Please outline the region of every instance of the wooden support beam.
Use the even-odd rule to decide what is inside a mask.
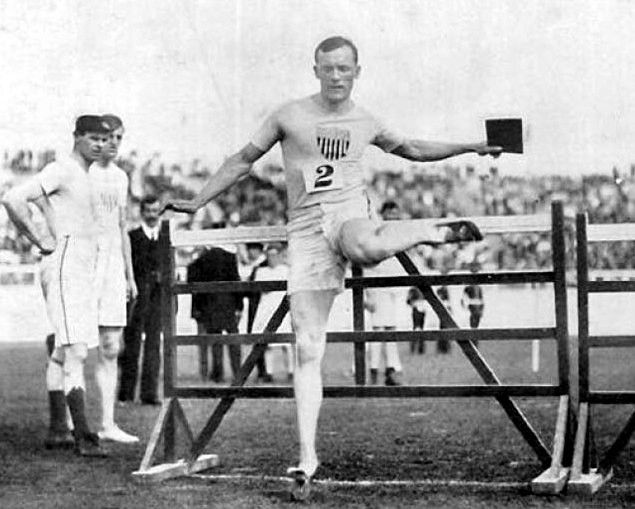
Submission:
[[[386,386],[345,385],[337,386],[324,386],[323,391],[324,398],[399,398],[432,397],[442,398],[455,397],[494,397],[498,396],[515,397],[537,397],[560,396],[560,389],[558,385],[544,385],[532,384],[530,385],[432,385]],[[233,398],[250,399],[273,398],[292,398],[294,395],[292,386],[228,386],[224,387],[214,386],[190,386],[177,388],[177,397],[190,399]]]
[[[362,341],[354,342],[354,357],[355,383],[360,386],[366,384],[366,342],[368,339],[368,335],[364,333],[365,326],[364,319],[364,294],[363,287],[353,287],[352,293],[353,305],[353,328],[361,337]],[[358,279],[363,275],[362,268],[355,264],[352,268],[352,275]]]
[[[327,343],[350,343],[381,342],[406,342],[414,340],[433,341],[443,340],[452,341],[467,341],[471,340],[486,341],[502,340],[511,341],[542,340],[554,340],[556,336],[556,329],[552,327],[541,327],[537,328],[499,329],[450,329],[415,331],[397,330],[387,334],[383,331],[365,331],[331,332],[327,333]],[[173,337],[175,343],[180,346],[186,346],[205,345],[212,341],[219,344],[235,344],[246,345],[258,343],[270,344],[275,343],[295,343],[295,335],[291,333],[264,333],[260,334],[213,334],[179,335]]]
[[[523,413],[509,397],[503,396],[495,397],[526,441],[531,447],[546,468],[551,462],[551,454]],[[457,343],[477,372],[486,383],[492,385],[500,385],[500,381],[481,355],[472,341],[461,341]],[[460,328],[429,285],[419,285],[418,287],[437,315],[441,323],[445,323],[455,328]],[[408,274],[419,274],[418,269],[405,253],[400,253],[396,256]]]
[[[172,246],[178,247],[201,245],[240,244],[251,242],[283,242],[287,240],[286,230],[285,226],[257,226],[253,227],[241,226],[233,228],[194,230],[176,230],[171,221],[171,230]],[[453,220],[465,219],[474,222],[479,228],[483,234],[507,234],[527,232],[551,232],[551,226],[550,216],[546,214],[534,215],[481,216],[465,218],[453,218]],[[431,227],[444,219],[412,219],[404,221],[412,224],[413,228]]]
[[[532,492],[538,494],[558,494],[564,489],[571,469],[563,466],[563,458],[567,433],[567,420],[569,412],[569,396],[563,394],[560,398],[553,444],[552,460],[549,468],[536,478],[532,480],[531,485]]]
[[[169,463],[164,463],[156,465],[144,470],[133,471],[132,476],[134,481],[141,484],[151,484],[160,482],[165,480],[184,476],[212,468],[219,465],[219,459],[217,455],[213,454],[203,454],[194,461],[189,463],[184,459]]]
[[[506,271],[486,273],[478,273],[458,272],[450,274],[430,274],[414,276],[375,276],[363,277],[353,271],[353,276],[345,280],[346,289],[386,287],[408,287],[420,284],[427,284],[431,286],[476,284],[485,285],[512,284],[549,283],[554,282],[554,271],[546,270],[537,270],[535,271]],[[183,282],[175,283],[172,288],[172,294],[187,294],[225,292],[255,292],[286,291],[286,281],[273,281],[219,281],[197,282]]]
[[[585,448],[585,443],[587,439],[587,430],[589,414],[589,407],[588,402],[581,402],[579,407],[577,427],[575,438],[573,459],[572,461],[570,481],[579,479],[583,472],[583,467]]]
[[[631,347],[635,347],[635,336],[631,335],[594,335],[588,337],[587,345],[591,348],[610,348]]]
[[[616,390],[610,391],[596,390],[594,391],[589,391],[587,399],[588,402],[594,404],[635,404],[635,391]]]
[[[635,292],[635,281],[590,281],[588,284],[588,293],[630,293]]]
[[[587,473],[583,473],[576,477],[575,478],[571,477],[567,484],[567,492],[571,493],[588,495],[592,495],[597,492],[600,488],[612,478],[613,474],[612,468],[606,475],[601,474],[598,469],[592,469]]]
[[[149,469],[156,451],[159,441],[163,433],[167,420],[166,419],[172,408],[173,400],[170,398],[164,400],[160,411],[156,421],[139,468],[139,471],[145,471]]]
[[[616,242],[631,241],[635,240],[635,223],[611,223],[609,224],[591,224],[587,226],[587,238],[588,242]]]

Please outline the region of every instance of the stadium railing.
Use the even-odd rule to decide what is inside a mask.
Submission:
[[[353,332],[328,332],[327,342],[354,342],[355,386],[324,386],[324,396],[337,398],[430,397],[494,397],[537,457],[544,470],[531,484],[534,491],[540,493],[558,493],[565,485],[568,474],[574,425],[569,402],[569,380],[567,302],[565,271],[565,223],[562,204],[554,201],[551,214],[471,217],[485,235],[519,233],[551,233],[552,269],[502,272],[436,275],[422,275],[406,253],[396,255],[408,275],[392,277],[364,277],[361,267],[353,267],[352,277],[346,279],[346,287],[352,289],[353,311]],[[206,469],[219,463],[216,455],[202,453],[237,398],[293,398],[293,388],[281,386],[243,386],[269,343],[294,343],[294,334],[275,334],[289,308],[288,299],[284,298],[261,334],[213,334],[179,335],[176,331],[176,303],[178,295],[195,293],[280,291],[286,289],[286,281],[180,283],[175,281],[175,250],[180,247],[286,241],[285,227],[240,227],[222,230],[172,231],[168,222],[163,222],[160,248],[164,279],[162,305],[164,341],[164,402],[139,468],[133,475],[140,482],[154,482]],[[431,287],[436,285],[495,284],[519,284],[524,283],[549,283],[553,285],[555,304],[554,326],[547,327],[462,330]],[[481,385],[419,385],[390,387],[366,386],[365,345],[366,341],[409,341],[417,339],[428,341],[449,340],[456,342],[483,381]],[[502,384],[473,341],[489,340],[555,340],[557,344],[557,384]],[[372,332],[364,331],[364,289],[371,287],[399,287],[419,287],[441,322],[441,330]],[[181,385],[177,383],[178,346],[208,345],[212,343],[253,345],[230,386]],[[512,397],[558,397],[558,406],[552,449],[549,449]],[[218,402],[199,434],[194,437],[179,400],[183,398],[219,398]],[[177,461],[175,449],[177,425],[182,428],[188,447],[188,456]],[[163,440],[163,463],[152,465]],[[414,226],[439,220],[411,220]]]
[[[598,450],[594,437],[591,412],[591,405],[604,404],[635,404],[635,390],[594,390],[590,388],[590,350],[595,349],[633,347],[635,343],[635,335],[590,335],[589,330],[589,295],[594,294],[626,292],[635,292],[635,282],[631,278],[618,280],[594,280],[589,276],[588,257],[590,243],[635,242],[635,223],[589,224],[586,214],[577,214],[576,220],[578,304],[578,382],[579,402],[578,419],[570,478],[567,487],[567,491],[593,494],[613,476],[613,467],[620,452],[626,447],[635,428],[635,412],[633,412],[608,449],[601,454]]]

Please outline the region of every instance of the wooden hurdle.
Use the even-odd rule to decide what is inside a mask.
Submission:
[[[578,423],[575,439],[574,452],[570,479],[567,487],[567,491],[593,494],[612,477],[614,464],[618,455],[626,446],[635,428],[635,411],[631,416],[610,447],[602,456],[598,453],[594,439],[591,412],[591,404],[635,404],[635,391],[619,390],[590,390],[589,385],[589,353],[591,348],[635,347],[635,336],[613,335],[589,335],[589,293],[635,292],[635,281],[589,281],[588,254],[588,243],[635,241],[635,223],[613,224],[597,224],[589,225],[585,214],[577,214],[576,219],[578,304],[578,337],[579,402]]]
[[[354,342],[355,386],[324,386],[324,396],[340,398],[387,397],[494,397],[536,455],[545,471],[530,484],[537,493],[558,493],[566,483],[571,454],[565,445],[572,442],[573,428],[569,402],[568,338],[564,224],[562,204],[553,203],[551,215],[492,216],[471,218],[485,235],[496,234],[542,232],[551,234],[553,269],[546,270],[438,275],[421,275],[406,253],[396,255],[408,275],[392,277],[363,277],[361,268],[354,265],[352,276],[346,280],[346,287],[352,289],[353,311],[353,332],[328,332],[327,342]],[[142,482],[152,482],[196,472],[217,464],[217,456],[201,454],[237,398],[293,398],[293,387],[244,387],[245,382],[269,343],[295,342],[293,334],[275,334],[288,309],[288,300],[284,298],[261,334],[215,334],[177,335],[175,323],[176,299],[179,294],[236,291],[244,292],[285,290],[286,281],[180,283],[175,281],[174,253],[177,247],[197,245],[215,245],[233,243],[285,241],[286,233],[284,227],[239,227],[225,230],[171,231],[168,222],[163,222],[160,249],[164,284],[162,303],[164,342],[164,402],[140,466],[132,476]],[[554,327],[461,330],[432,288],[436,285],[495,284],[516,284],[521,283],[553,283],[555,302]],[[416,339],[431,341],[444,339],[456,341],[483,381],[482,385],[424,385],[391,387],[366,386],[365,345],[366,341],[410,341]],[[503,385],[472,341],[503,340],[557,340],[558,384]],[[371,287],[392,287],[417,286],[440,318],[443,330],[371,332],[364,331],[363,289]],[[176,369],[179,345],[204,345],[212,343],[253,345],[230,387],[177,385]],[[553,443],[551,452],[512,397],[559,397]],[[198,436],[193,436],[179,400],[184,398],[216,398],[220,399]],[[179,460],[174,456],[177,427],[181,427],[189,448],[188,456]],[[158,452],[160,439],[163,439],[163,464],[152,465]],[[414,227],[432,223],[436,220],[411,220]]]

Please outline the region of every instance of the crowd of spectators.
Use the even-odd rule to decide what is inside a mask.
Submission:
[[[566,215],[572,216],[578,211],[586,211],[591,222],[616,222],[635,221],[635,165],[627,175],[620,176],[616,170],[602,174],[582,176],[546,175],[502,176],[494,166],[484,175],[471,167],[460,167],[440,164],[423,167],[415,164],[400,173],[374,172],[368,185],[378,206],[385,200],[396,201],[407,218],[532,214],[548,212],[552,201],[557,199],[564,203]],[[184,229],[224,220],[245,225],[284,225],[286,205],[282,168],[269,164],[259,168],[192,218],[181,218]],[[548,236],[536,234],[514,234],[501,236],[488,236],[485,242],[460,248],[453,246],[432,250],[423,248],[418,251],[430,270],[443,271],[469,268],[474,261],[486,270],[513,270],[546,268],[550,263],[550,244]],[[152,193],[163,199],[170,197],[191,197],[211,175],[211,169],[197,160],[182,165],[164,163],[158,153],[144,159],[133,151],[119,158],[118,164],[130,175],[130,225],[138,222],[138,203],[143,194]],[[17,181],[39,170],[56,156],[52,151],[37,152],[23,150],[12,155],[5,151],[0,172],[0,194]],[[4,209],[0,209],[0,263],[33,262],[38,256],[9,223]],[[590,254],[591,267],[599,269],[629,269],[635,267],[635,243],[598,244]]]

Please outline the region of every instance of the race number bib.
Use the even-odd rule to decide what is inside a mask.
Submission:
[[[342,167],[334,163],[326,163],[310,168],[305,168],[303,174],[305,182],[305,186],[307,193],[313,193],[338,189],[343,187]]]

